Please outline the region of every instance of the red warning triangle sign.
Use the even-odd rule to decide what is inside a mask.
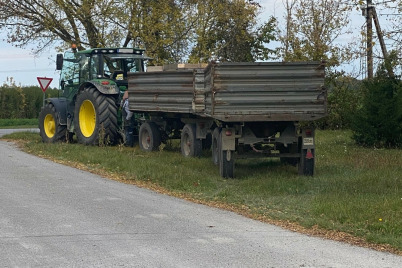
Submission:
[[[311,150],[312,149],[308,149],[306,155],[306,159],[310,159],[314,158],[314,156]]]
[[[54,78],[38,77],[37,78],[37,79],[43,92],[45,92],[47,88],[48,88],[50,84],[53,79]]]

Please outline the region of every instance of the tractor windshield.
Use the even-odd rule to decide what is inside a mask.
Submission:
[[[116,80],[127,80],[127,72],[138,72],[143,71],[143,59],[140,59],[137,55],[127,54],[108,54],[103,56],[103,72],[102,76],[108,78]]]

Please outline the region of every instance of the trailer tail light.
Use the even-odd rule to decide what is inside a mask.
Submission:
[[[312,135],[312,130],[311,129],[307,129],[306,131],[305,129],[305,133],[307,137],[311,137]]]

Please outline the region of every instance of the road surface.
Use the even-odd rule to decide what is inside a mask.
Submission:
[[[402,267],[402,257],[390,254],[299,234],[243,217],[233,213],[197,204],[118,182],[21,152],[12,142],[0,141],[0,267],[263,267]]]

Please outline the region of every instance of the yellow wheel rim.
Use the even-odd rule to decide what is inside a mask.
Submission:
[[[56,123],[54,118],[51,114],[47,114],[44,120],[44,130],[48,138],[52,138],[55,134],[56,127]]]
[[[96,122],[96,115],[94,106],[92,102],[88,100],[86,100],[81,104],[79,112],[79,124],[81,132],[84,136],[88,138],[89,137],[94,133]]]

